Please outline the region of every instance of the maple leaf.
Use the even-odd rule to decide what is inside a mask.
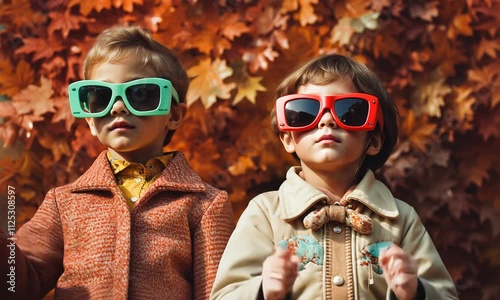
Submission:
[[[481,118],[479,120],[479,132],[483,137],[484,141],[487,141],[491,137],[497,138],[500,137],[500,106],[496,106],[493,110],[486,113],[481,114]]]
[[[462,15],[458,15],[454,16],[453,21],[451,25],[448,29],[447,35],[449,39],[455,39],[459,35],[468,36],[472,36],[473,34],[473,30],[470,26],[471,20],[472,22],[472,18],[470,15],[466,14],[460,14]]]
[[[399,42],[393,37],[389,35],[382,35],[380,34],[375,37],[374,42],[373,49],[374,55],[376,58],[383,57],[388,58],[391,53],[393,54],[400,55],[403,51],[401,47]]]
[[[48,31],[49,35],[53,35],[55,31],[61,31],[63,38],[67,38],[71,30],[77,30],[81,28],[81,24],[89,23],[89,19],[85,17],[70,14],[69,9],[63,13],[61,12],[52,12],[48,14],[51,20],[48,27]]]
[[[424,2],[426,3],[418,2],[411,2],[409,5],[410,16],[413,18],[419,18],[423,20],[431,22],[433,18],[438,16],[439,15],[438,4],[439,6],[439,1],[431,1],[429,2]]]
[[[59,43],[59,39],[50,37],[49,39],[43,38],[27,38],[23,40],[24,45],[15,50],[15,54],[31,53],[35,53],[33,57],[33,61],[44,58],[47,59],[53,57],[54,53],[65,49],[65,47]]]
[[[68,99],[67,95],[63,97],[56,97],[53,99],[55,108],[56,109],[51,122],[56,123],[60,121],[64,121],[65,123],[65,127],[68,132],[70,131],[71,127],[75,121],[75,119],[71,112],[69,105]]]
[[[255,105],[256,101],[256,95],[258,91],[266,91],[266,88],[259,83],[262,79],[262,77],[257,77],[247,76],[244,81],[237,82],[237,89],[238,91],[232,103],[234,105],[238,104],[242,99],[246,98]]]
[[[445,96],[452,92],[452,90],[449,86],[445,84],[445,78],[441,78],[431,82],[418,85],[417,86],[412,95],[412,106],[415,111],[416,115],[427,114],[430,116],[441,117],[441,107],[445,104],[444,100],[444,96]]]
[[[437,126],[436,124],[430,123],[428,122],[428,118],[425,114],[416,119],[413,110],[409,110],[401,126],[401,137],[407,137],[411,145],[412,145],[420,151],[426,152],[428,147],[427,144],[428,142],[433,140],[433,133]]]
[[[54,112],[54,104],[52,99],[50,99],[53,94],[52,83],[48,78],[42,77],[40,82],[41,84],[40,86],[30,85],[19,93],[13,96],[12,101],[13,106],[15,107],[18,113],[22,115],[31,113],[35,116],[40,116],[48,112]]]
[[[24,30],[28,28],[36,28],[40,24],[45,24],[46,17],[40,12],[31,10],[31,0],[16,0],[11,2],[10,0],[11,4],[4,3],[2,0],[0,10],[0,16],[8,17],[12,19],[12,24],[23,29]]]
[[[315,24],[318,19],[314,12],[314,8],[312,4],[317,4],[319,0],[299,0],[301,8],[298,16],[301,26],[305,26],[309,24]]]
[[[79,11],[83,16],[88,16],[92,10],[94,10],[99,13],[100,12],[104,9],[110,9],[112,5],[111,0],[101,0],[97,1],[87,0],[71,0],[68,4],[68,8],[70,8],[74,6],[79,5],[80,8]]]
[[[257,168],[254,162],[253,161],[252,157],[247,156],[245,155],[241,155],[243,156],[239,156],[237,161],[228,166],[228,170],[231,175],[236,176],[241,175],[249,171],[250,170],[256,170]]]
[[[113,5],[116,9],[117,8],[123,7],[123,10],[130,13],[134,11],[134,4],[142,5],[143,4],[143,0],[113,0]]]
[[[474,114],[472,107],[476,102],[475,98],[471,96],[472,92],[472,88],[457,87],[453,89],[456,91],[456,96],[454,99],[453,111],[452,115],[454,120],[457,120],[457,124],[455,126],[463,122],[470,122],[473,120]],[[452,125],[456,122],[448,122]]]
[[[14,69],[9,60],[0,60],[0,95],[4,94],[11,97],[20,92],[24,88],[30,84],[33,77],[33,71],[28,63],[24,60],[20,60],[15,69]]]
[[[226,99],[230,98],[232,90],[236,87],[235,83],[226,84],[223,80],[232,75],[233,71],[230,67],[226,66],[226,60],[217,59],[213,62],[208,58],[202,60],[199,64],[193,67],[189,68],[187,72],[189,77],[193,78],[190,83],[186,97],[188,106],[189,106],[197,100],[201,98],[201,100],[205,107],[208,108],[214,104],[217,100],[217,98]]]
[[[378,18],[380,14],[379,12],[369,12],[357,18],[352,19],[352,23],[351,24],[353,28],[356,33],[361,33],[368,29],[369,30],[375,30],[379,28],[378,19]]]
[[[490,40],[487,39],[481,36],[481,40],[478,47],[477,46],[476,54],[476,58],[478,59],[482,59],[484,55],[488,55],[492,58],[496,58],[497,56],[496,51],[500,50],[500,39]]]
[[[353,27],[352,26],[352,18],[348,17],[342,17],[338,22],[333,28],[331,32],[331,41],[333,44],[338,43],[340,46],[347,45],[350,43],[351,38],[355,32]]]
[[[249,32],[250,28],[240,21],[240,16],[237,14],[225,14],[221,22],[220,29],[222,35],[231,41],[245,33]]]
[[[278,52],[274,51],[270,43],[260,39],[257,40],[258,47],[254,48],[246,49],[245,50],[242,56],[243,60],[249,63],[249,69],[251,73],[256,73],[259,69],[268,70],[269,61],[273,61],[279,56]]]

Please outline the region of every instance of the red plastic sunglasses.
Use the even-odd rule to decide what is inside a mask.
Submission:
[[[344,130],[362,130],[369,131],[374,130],[378,123],[382,131],[384,123],[379,100],[373,95],[361,93],[351,93],[338,95],[323,96],[308,94],[292,94],[278,98],[276,102],[276,110],[277,124],[280,131],[300,131],[309,130],[317,126],[322,116],[325,109],[329,109],[337,125]]]

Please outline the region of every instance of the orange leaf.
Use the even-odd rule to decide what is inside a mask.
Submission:
[[[12,103],[18,112],[18,113],[22,115],[31,113],[36,116],[40,116],[48,112],[54,112],[54,102],[50,99],[53,94],[52,83],[49,79],[42,77],[40,86],[30,85],[19,93],[13,96]]]
[[[19,61],[18,65],[16,66],[15,71],[9,60],[0,60],[0,95],[4,94],[11,97],[20,92],[24,88],[30,84],[34,73],[30,66],[27,62],[23,60]]]
[[[188,69],[187,73],[191,78],[195,77],[190,83],[186,97],[188,106],[192,104],[200,98],[205,107],[208,108],[214,104],[218,100],[216,98],[227,99],[231,96],[230,92],[236,87],[235,83],[224,84],[223,80],[232,75],[233,71],[230,67],[226,66],[226,60],[217,59],[213,62],[208,58],[203,60],[197,65]]]
[[[257,168],[253,161],[251,157],[244,155],[243,156],[239,156],[237,161],[229,166],[227,168],[230,174],[234,176],[242,175],[250,170],[256,170]]]
[[[14,0],[9,4],[3,2],[0,6],[0,16],[8,18],[12,20],[12,24],[23,29],[23,30],[28,29],[36,28],[40,24],[44,24],[46,17],[40,12],[32,10],[31,5],[32,1],[28,0]],[[2,19],[2,23],[11,23],[3,21]]]
[[[401,44],[397,39],[389,35],[377,35],[375,38],[373,48],[374,56],[377,58],[383,57],[386,58],[391,54],[400,55],[402,52]]]
[[[317,20],[318,19],[314,12],[314,8],[312,4],[317,4],[319,0],[299,0],[301,8],[298,18],[301,25],[301,26],[305,26],[308,24],[314,24]]]
[[[222,19],[220,28],[221,28],[221,35],[232,41],[236,37],[238,37],[245,33],[249,32],[250,29],[244,23],[239,20],[240,16],[237,14],[225,14]]]
[[[51,21],[48,27],[48,31],[49,35],[53,35],[55,31],[61,31],[63,38],[67,38],[71,30],[77,30],[81,28],[81,24],[86,24],[90,20],[84,17],[70,14],[68,10],[64,12],[53,12],[49,13]]]
[[[460,14],[462,15],[458,15],[454,16],[452,24],[449,27],[447,34],[449,39],[456,39],[458,35],[467,36],[471,36],[473,35],[473,31],[470,25],[472,18],[469,14]]]
[[[134,4],[142,5],[143,4],[143,0],[113,0],[113,5],[116,9],[117,8],[123,7],[123,10],[130,13],[134,11]]]
[[[80,6],[79,12],[84,16],[88,16],[92,10],[95,10],[96,12],[100,12],[104,9],[110,9],[112,4],[111,5],[111,0],[101,0],[97,1],[89,0],[71,0],[68,4],[68,8],[70,8],[76,5]]]
[[[483,37],[482,37],[478,47],[477,46],[476,58],[478,59],[482,59],[484,55],[488,55],[492,58],[496,58],[497,56],[496,52],[500,50],[500,39],[490,40],[488,40]]]
[[[242,57],[244,61],[249,62],[249,69],[251,73],[256,73],[259,69],[268,70],[269,61],[273,61],[279,56],[278,52],[274,51],[270,43],[263,41],[259,39],[256,44],[263,44],[263,45],[255,48],[251,48],[245,51]]]
[[[237,93],[232,104],[235,105],[245,98],[254,104],[256,103],[256,95],[258,91],[266,91],[266,88],[259,83],[262,79],[262,77],[257,77],[247,76],[244,81],[238,82],[237,85],[238,92]]]
[[[20,54],[27,53],[25,54],[34,53],[33,60],[34,61],[45,58],[46,59],[51,58],[55,52],[59,51],[64,50],[64,46],[60,44],[59,39],[54,38],[50,37],[49,39],[43,38],[27,38],[23,40],[24,45],[16,49],[15,53]]]
[[[417,119],[415,119],[415,115],[413,111],[409,110],[407,115],[402,124],[400,133],[402,137],[407,137],[411,145],[422,152],[426,152],[428,144],[433,138],[433,134],[437,124],[429,123],[428,118],[424,115]]]

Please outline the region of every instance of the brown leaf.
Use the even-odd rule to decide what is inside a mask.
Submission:
[[[477,48],[476,57],[478,60],[483,58],[486,54],[487,55],[492,58],[496,58],[497,56],[496,52],[500,50],[500,39],[498,39],[490,40],[483,37],[482,37],[478,47]]]
[[[65,127],[68,132],[70,131],[71,127],[75,121],[75,119],[71,112],[69,105],[68,99],[67,95],[63,97],[57,97],[53,98],[55,109],[56,109],[51,122],[56,123],[60,121],[64,121],[65,123]]]
[[[12,101],[13,106],[15,107],[18,113],[22,115],[31,113],[35,116],[41,116],[48,112],[54,112],[54,103],[51,97],[53,95],[52,82],[44,77],[41,78],[40,86],[30,85],[25,89],[23,89],[20,93],[13,96]]]
[[[190,68],[187,72],[190,77],[193,78],[190,83],[186,97],[188,106],[200,99],[206,108],[211,107],[217,100],[217,98],[225,99],[229,99],[231,95],[230,92],[236,87],[236,83],[224,83],[224,79],[232,75],[233,72],[231,68],[226,65],[226,60],[217,59],[213,62],[208,58],[202,60],[199,64]]]
[[[18,93],[32,82],[33,74],[34,73],[29,64],[24,60],[20,60],[16,67],[14,69],[9,60],[0,60],[0,95],[4,94],[11,97]]]
[[[479,121],[479,132],[483,137],[486,142],[490,137],[496,138],[500,137],[500,106],[496,106],[495,108],[487,113],[483,113],[478,121]]]
[[[24,29],[29,28],[36,28],[40,24],[44,24],[46,17],[40,12],[32,10],[31,0],[16,0],[14,1],[10,1],[10,4],[2,2],[0,9],[0,16],[5,17],[5,19],[9,18],[11,23],[17,27]],[[5,23],[3,20],[2,22],[4,25]]]
[[[439,7],[439,1],[430,1],[428,2],[413,2],[409,3],[409,8],[410,14],[412,18],[419,18],[425,21],[431,22],[433,18],[438,16],[439,14],[438,5]]]
[[[441,107],[445,105],[444,97],[452,92],[452,89],[445,82],[445,78],[439,78],[441,79],[436,79],[430,82],[419,84],[416,88],[411,98],[412,102],[412,106],[417,116],[422,114],[426,114],[430,116],[441,117]]]
[[[402,137],[407,137],[411,145],[417,149],[422,152],[426,152],[428,148],[427,144],[434,139],[433,134],[436,128],[436,124],[430,123],[427,116],[423,115],[416,119],[413,111],[409,110],[401,126],[401,131],[400,133]]]

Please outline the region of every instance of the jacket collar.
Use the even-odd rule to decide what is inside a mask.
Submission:
[[[202,192],[206,190],[206,186],[199,176],[189,165],[184,155],[180,152],[174,152],[172,159],[160,175],[150,187],[144,197],[148,194],[163,190],[192,192]],[[113,191],[118,189],[116,181],[106,156],[106,151],[103,151],[96,159],[90,168],[71,185],[70,190],[73,192],[78,192],[102,190]]]
[[[302,179],[298,174],[302,168],[298,167],[291,167],[287,173],[285,182],[280,186],[279,191],[281,214],[281,218],[285,220],[292,220],[299,217],[309,210],[312,206],[321,201],[327,200],[327,196],[319,190]],[[363,204],[371,210],[381,216],[389,218],[396,218],[399,214],[394,197],[388,188],[381,182],[376,179],[374,173],[369,169],[365,175],[357,186],[345,196],[348,198],[355,200]]]

